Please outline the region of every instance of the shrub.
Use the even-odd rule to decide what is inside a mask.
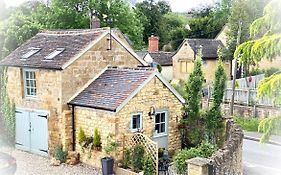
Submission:
[[[132,161],[133,169],[136,171],[142,170],[143,164],[144,150],[143,146],[139,145],[137,145],[133,148],[132,157]]]
[[[86,137],[85,132],[82,127],[80,127],[78,135],[78,139],[79,143],[80,144],[86,140]]]
[[[62,145],[58,145],[58,147],[57,145],[54,151],[54,156],[56,160],[58,160],[62,163],[64,163],[66,161],[68,153],[67,155],[67,151],[65,151],[64,152],[63,147]]]
[[[153,160],[151,156],[145,156],[143,164],[143,167],[144,175],[153,175],[155,174],[153,164]]]
[[[239,125],[240,125],[243,130],[250,131],[258,132],[258,128],[260,121],[261,120],[257,118],[253,118],[237,117],[238,116],[234,117],[234,121]]]
[[[93,138],[93,145],[96,147],[100,147],[101,145],[101,138],[100,133],[97,128],[94,129]]]
[[[159,73],[163,72],[162,71],[162,66],[159,64],[157,64],[157,68]]]
[[[125,149],[124,152],[123,164],[124,168],[128,168],[129,165],[131,160],[131,151],[129,149]]]
[[[110,133],[107,137],[107,142],[105,143],[107,143],[104,149],[107,155],[110,156],[113,151],[116,150],[117,146],[118,148],[118,143],[115,141],[113,137],[115,136],[111,134]]]
[[[176,169],[178,174],[186,174],[187,167],[186,160],[196,157],[205,157],[205,158],[209,157],[217,150],[217,146],[209,143],[201,143],[198,147],[194,147],[189,149],[184,149],[177,152],[174,157],[175,165]]]

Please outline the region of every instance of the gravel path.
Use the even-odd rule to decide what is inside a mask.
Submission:
[[[64,164],[62,164],[59,166],[52,166],[50,165],[50,161],[48,158],[28,153],[23,151],[17,150],[6,149],[4,152],[8,153],[14,157],[16,158],[17,164],[17,170],[15,175],[69,175],[67,174],[74,175],[100,175],[101,173],[99,169],[97,172],[97,170],[90,166],[81,163],[77,165],[73,166]]]

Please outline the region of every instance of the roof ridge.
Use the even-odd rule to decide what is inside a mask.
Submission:
[[[156,71],[156,68],[148,67],[129,67],[123,66],[125,67],[121,66],[108,66],[108,70],[112,70],[125,71],[154,71],[152,72]]]
[[[39,33],[37,34],[40,35],[77,35],[86,34],[97,33],[104,32],[110,29],[107,27],[103,27],[105,28],[88,29],[74,29],[58,30],[46,30]]]

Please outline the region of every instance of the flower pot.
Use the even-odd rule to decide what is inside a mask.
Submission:
[[[113,158],[109,157],[105,157],[101,159],[102,167],[102,174],[105,175],[111,175],[113,174],[113,170],[114,162]]]

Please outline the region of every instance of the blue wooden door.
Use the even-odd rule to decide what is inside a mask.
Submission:
[[[29,151],[30,147],[30,123],[29,112],[26,111],[21,109],[17,109],[16,112],[16,147],[23,150]]]

